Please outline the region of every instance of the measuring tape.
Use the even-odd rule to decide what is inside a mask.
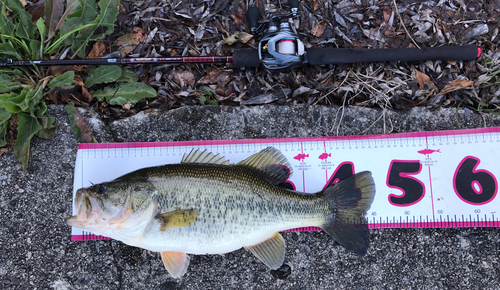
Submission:
[[[313,193],[321,190],[330,178],[342,179],[360,171],[371,171],[376,185],[376,195],[367,217],[370,228],[472,227],[500,227],[500,199],[497,195],[499,187],[497,180],[500,175],[500,127],[491,128],[462,130],[337,137],[319,137],[263,139],[130,143],[80,144],[75,165],[74,190],[94,184],[109,181],[140,168],[168,164],[179,163],[183,155],[195,148],[201,148],[226,157],[231,163],[236,163],[270,146],[279,150],[286,156],[294,170],[290,181],[298,191]],[[92,234],[73,227],[72,240],[100,239]],[[318,228],[307,228],[302,230],[314,230]]]

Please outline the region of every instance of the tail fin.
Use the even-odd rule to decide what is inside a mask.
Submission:
[[[335,184],[329,186],[323,191],[324,197],[329,203],[331,212],[328,218],[321,228],[344,247],[360,255],[365,255],[369,245],[369,232],[364,215],[370,207],[375,195],[375,185],[370,171],[365,171],[345,179]]]

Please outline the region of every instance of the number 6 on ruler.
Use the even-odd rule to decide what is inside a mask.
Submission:
[[[454,190],[458,197],[465,202],[474,205],[480,205],[485,204],[493,200],[497,194],[498,184],[494,175],[490,172],[486,170],[477,170],[477,167],[481,161],[477,158],[472,156],[467,156],[459,164],[454,174],[453,183]]]

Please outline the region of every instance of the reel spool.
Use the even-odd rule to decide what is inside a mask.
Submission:
[[[283,22],[280,25],[280,30],[271,31],[271,25],[266,34],[259,43],[258,54],[259,52],[259,58],[264,67],[271,69],[284,69],[302,65],[304,61],[305,48],[303,43],[296,34],[291,31],[288,24]]]

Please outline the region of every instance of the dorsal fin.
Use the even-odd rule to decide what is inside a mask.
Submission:
[[[278,184],[283,182],[287,180],[292,173],[292,168],[284,155],[278,150],[272,147],[269,147],[257,153],[238,163],[237,165],[250,167],[256,169],[265,173],[273,183]]]
[[[202,151],[199,149],[192,149],[190,153],[184,155],[181,161],[181,163],[190,163],[207,164],[226,165],[230,165],[230,162],[223,157],[224,156],[219,156],[219,154],[215,155],[211,152],[207,152],[207,150]]]

